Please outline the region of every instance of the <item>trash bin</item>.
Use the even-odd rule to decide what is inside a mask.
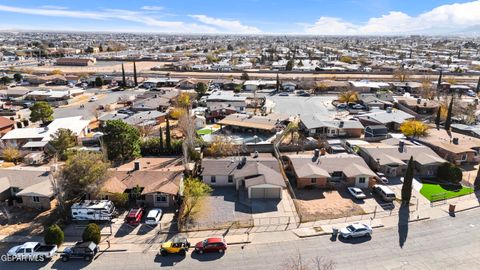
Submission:
[[[332,228],[332,234],[333,236],[337,236],[338,234],[338,228]]]
[[[449,207],[449,213],[455,213],[455,209],[456,205],[452,204],[450,204]]]

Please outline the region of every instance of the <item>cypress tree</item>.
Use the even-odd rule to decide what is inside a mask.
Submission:
[[[280,90],[280,86],[279,75],[277,72],[276,81],[276,91],[279,92]]]
[[[134,82],[136,88],[138,85],[137,74],[136,63],[134,60],[133,64],[134,74]]]
[[[160,137],[159,142],[160,153],[163,153],[164,152],[163,137],[163,132],[161,126],[159,128],[159,133]]]
[[[452,94],[452,97],[448,110],[446,119],[445,124],[445,130],[449,131],[450,130],[451,122],[452,115],[453,103],[454,98]]]
[[[171,143],[170,130],[170,126],[169,121],[167,118],[166,127],[166,146],[167,150],[171,150]]]
[[[436,117],[435,122],[437,130],[439,130],[440,126],[441,111],[441,107],[439,106],[438,108]]]
[[[126,81],[124,66],[123,62],[122,65],[122,86],[125,87],[127,86]]]
[[[476,92],[477,94],[480,93],[480,76],[477,83]]]
[[[414,168],[413,156],[412,156],[409,161],[403,183],[401,193],[402,198],[402,202],[404,205],[408,205],[410,201],[411,197],[412,189],[413,176]]]
[[[439,89],[442,81],[443,70],[440,70],[440,72],[437,84],[437,89]]]

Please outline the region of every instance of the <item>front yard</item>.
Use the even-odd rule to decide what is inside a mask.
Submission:
[[[431,202],[458,197],[461,196],[470,194],[474,192],[472,188],[467,187],[463,187],[463,186],[457,190],[450,190],[444,189],[441,185],[435,184],[431,184],[423,183],[421,190],[420,188],[420,193]]]
[[[365,212],[362,207],[357,204],[350,198],[341,195],[338,191],[319,189],[305,190],[298,189],[294,191],[298,199],[294,200],[302,222],[317,221],[315,220],[333,219],[364,214]]]

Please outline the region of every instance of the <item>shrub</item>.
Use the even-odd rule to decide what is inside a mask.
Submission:
[[[99,244],[100,242],[101,236],[100,229],[98,225],[94,223],[90,223],[85,229],[82,235],[82,240],[85,242],[89,241],[93,241],[94,243]]]
[[[453,164],[448,162],[446,162],[439,166],[437,173],[437,176],[441,179],[455,184],[459,184],[462,180],[463,174],[460,168]]]
[[[124,207],[127,205],[128,199],[128,194],[126,193],[114,193],[110,195],[111,202],[112,201],[116,207]]]
[[[64,239],[64,233],[61,228],[58,225],[54,224],[56,225],[51,225],[46,231],[46,233],[44,237],[44,240],[47,245],[51,245],[55,244],[55,245],[59,246],[63,243]]]

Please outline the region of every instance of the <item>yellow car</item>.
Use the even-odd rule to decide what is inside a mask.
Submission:
[[[177,237],[169,241],[162,243],[160,251],[160,255],[165,256],[169,254],[178,254],[184,256],[186,255],[186,253],[190,247],[190,243],[188,242],[186,238],[181,238]]]

